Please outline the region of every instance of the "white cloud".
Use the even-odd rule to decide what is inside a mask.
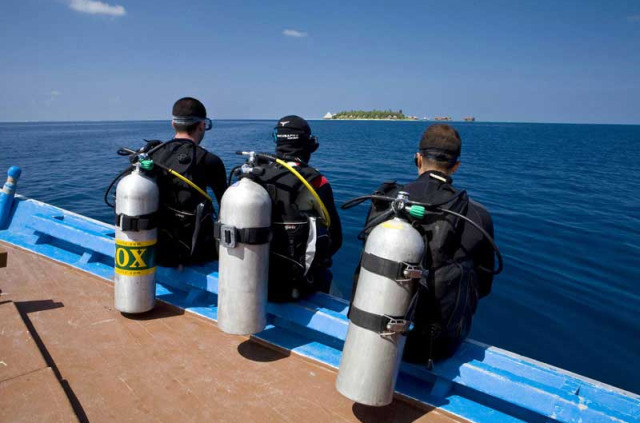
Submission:
[[[291,37],[300,38],[307,37],[308,33],[292,29],[284,29],[282,33],[283,35]]]
[[[92,0],[70,0],[69,7],[73,10],[83,13],[94,14],[101,14],[115,16],[122,16],[126,14],[126,11],[124,7],[120,5],[111,5],[100,1]]]
[[[630,15],[632,16],[627,16],[627,20],[630,22],[640,22],[640,15]]]
[[[47,107],[52,105],[58,96],[59,97],[62,93],[59,91],[55,90],[51,90],[48,94],[47,92],[47,97],[44,101],[45,106],[47,106]]]

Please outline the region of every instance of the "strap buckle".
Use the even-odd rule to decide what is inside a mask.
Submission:
[[[399,333],[407,333],[411,329],[412,323],[410,320],[404,319],[398,319],[387,315],[383,315],[384,318],[389,319],[385,327],[386,331],[379,334],[382,336],[388,336],[393,335]]]
[[[238,230],[234,226],[222,224],[220,228],[220,240],[221,246],[228,248],[235,248],[237,244],[237,236]]]
[[[116,215],[115,224],[118,228],[124,231],[129,231],[136,232],[153,229],[157,227],[157,222],[156,211],[148,214],[136,216],[131,216],[124,214],[120,214]]]
[[[414,265],[407,263],[402,263],[406,265],[406,268],[403,270],[402,275],[408,280],[418,279],[422,277],[423,273],[423,269],[419,266]]]
[[[123,231],[131,231],[138,232],[138,218],[134,217],[123,214],[117,214],[116,217],[116,221],[115,225]]]

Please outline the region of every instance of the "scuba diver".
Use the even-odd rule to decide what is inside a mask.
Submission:
[[[206,108],[198,99],[186,97],[175,102],[172,111],[172,126],[176,132],[172,140],[164,142],[157,140],[147,141],[146,145],[133,155],[140,153],[145,154],[153,161],[154,167],[151,174],[155,176],[159,191],[159,208],[157,217],[158,239],[155,261],[159,265],[172,267],[193,264],[200,264],[217,258],[217,248],[213,235],[213,226],[215,211],[211,198],[206,191],[207,187],[211,188],[219,205],[226,186],[226,172],[224,164],[219,157],[200,146],[206,132],[211,128],[212,122],[207,116]]]
[[[298,116],[290,115],[280,119],[273,131],[273,139],[276,145],[276,156],[298,172],[313,188],[324,205],[324,211],[319,209],[318,203],[297,176],[281,164],[271,161],[265,164],[264,173],[256,177],[258,183],[264,186],[272,199],[272,237],[270,247],[269,281],[268,295],[269,301],[294,301],[316,291],[329,292],[332,276],[330,269],[332,262],[331,258],[342,245],[342,232],[340,220],[335,205],[332,189],[327,178],[318,171],[308,165],[312,153],[318,149],[319,144],[306,120]],[[330,224],[327,228],[327,219],[320,218],[324,212],[328,212]]]
[[[197,264],[215,259],[218,255],[213,233],[214,209],[211,201],[193,187],[163,169],[157,173],[157,181],[160,191],[160,205],[158,231],[157,264],[165,266],[176,266],[182,264]],[[185,97],[175,102],[172,111],[172,126],[175,130],[174,139],[150,148],[149,155],[153,161],[173,170],[191,181],[201,189],[211,188],[219,205],[226,186],[226,170],[221,159],[200,146],[206,131],[210,130],[212,124],[207,115],[205,106],[195,98]]]
[[[403,359],[415,363],[425,363],[431,368],[433,361],[450,357],[469,333],[479,298],[486,297],[490,293],[494,274],[502,270],[502,260],[493,241],[493,224],[490,214],[482,205],[469,199],[465,191],[460,191],[452,186],[452,175],[460,166],[461,138],[455,129],[445,124],[435,124],[426,129],[419,143],[419,149],[414,158],[419,177],[414,181],[402,186],[392,182],[384,183],[373,195],[393,197],[400,191],[407,193],[411,201],[435,206],[419,221],[414,221],[413,225],[423,237],[425,249],[422,265],[424,270],[413,307],[413,329],[408,332]],[[373,200],[361,238],[366,238],[376,222],[389,208],[389,203],[378,200]],[[499,269],[494,271],[494,252],[498,253]]]

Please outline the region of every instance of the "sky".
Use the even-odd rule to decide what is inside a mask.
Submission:
[[[449,116],[456,119],[471,115],[482,121],[640,124],[640,1],[531,1],[527,0],[483,1],[281,1],[153,0],[1,0],[0,5],[0,121],[48,121],[169,119],[173,102],[184,95],[201,99],[214,119],[274,119],[287,114],[297,114],[310,119],[347,109],[392,109],[420,117]]]

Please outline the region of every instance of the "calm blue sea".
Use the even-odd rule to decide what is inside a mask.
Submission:
[[[492,295],[481,301],[470,337],[635,392],[640,392],[640,271],[637,264],[640,251],[640,126],[503,123],[453,123],[463,138],[462,164],[453,182],[486,206],[494,218],[496,239],[505,259],[505,271],[496,278]],[[0,123],[0,170],[16,164],[24,168],[19,193],[107,222],[112,222],[111,210],[103,204],[103,192],[113,177],[125,166],[127,160],[114,154],[120,146],[138,147],[144,139],[168,139],[172,135],[168,121],[146,121],[142,122]],[[311,124],[322,145],[310,161],[330,179],[338,203],[373,190],[382,180],[394,179],[405,182],[417,176],[412,157],[427,122],[316,121]],[[233,153],[241,148],[272,152],[271,131],[275,121],[216,121],[202,145],[222,158],[229,169],[243,160]],[[341,213],[346,242],[334,261],[335,293],[349,295],[352,272],[357,263],[361,246],[356,237],[368,209],[361,206]]]

